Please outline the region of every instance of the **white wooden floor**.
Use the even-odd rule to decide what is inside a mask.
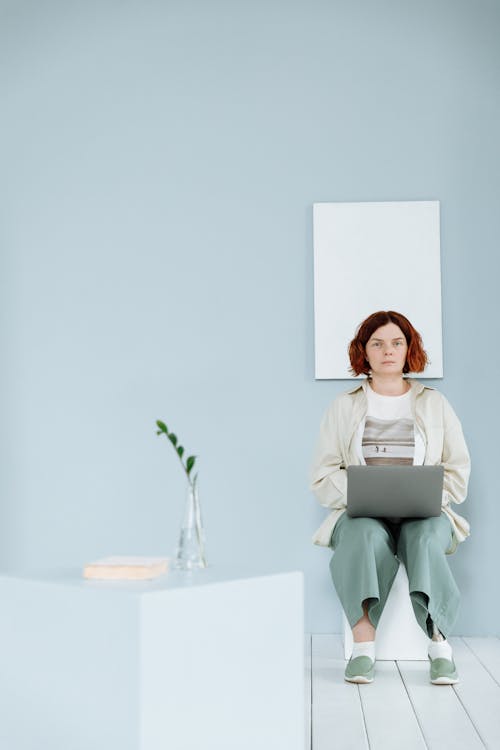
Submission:
[[[430,748],[434,750],[475,750],[481,748],[500,750],[500,639],[495,637],[450,637],[460,682],[452,686],[436,686],[429,682],[429,661],[376,661],[374,683],[362,685],[345,682],[344,677],[345,662],[341,635],[306,635],[306,750],[412,750]]]

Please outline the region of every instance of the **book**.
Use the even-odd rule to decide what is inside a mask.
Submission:
[[[137,580],[152,579],[160,576],[168,571],[169,565],[169,559],[162,557],[143,557],[121,556],[112,556],[100,559],[84,566],[83,574],[84,578],[95,579],[122,580]]]

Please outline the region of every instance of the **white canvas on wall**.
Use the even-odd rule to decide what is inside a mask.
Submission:
[[[314,255],[315,373],[317,379],[355,379],[349,372],[348,346],[361,322],[372,313],[381,310],[394,310],[406,316],[421,335],[430,361],[423,373],[413,375],[419,378],[443,378],[442,358],[441,286],[439,201],[412,201],[405,202],[317,203],[313,206]]]

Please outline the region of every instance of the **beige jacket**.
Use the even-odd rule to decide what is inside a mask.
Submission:
[[[319,500],[320,504],[332,511],[313,536],[313,543],[328,547],[336,520],[346,511],[347,466],[361,464],[356,451],[355,439],[356,431],[367,410],[366,390],[369,382],[365,379],[354,388],[339,395],[329,407],[322,421],[311,472],[311,488]],[[470,458],[460,422],[448,401],[438,390],[409,378],[411,386],[411,406],[413,417],[425,438],[425,450],[424,465],[444,465],[444,482],[442,508],[450,520],[453,531],[452,545],[445,554],[453,554],[459,543],[464,541],[470,534],[469,522],[451,509],[450,503],[461,503],[466,499],[470,470]]]

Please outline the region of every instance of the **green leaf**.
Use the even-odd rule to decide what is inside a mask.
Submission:
[[[191,456],[187,458],[187,459],[186,465],[188,476],[193,467],[195,462],[195,456]]]
[[[161,432],[163,432],[168,435],[168,431],[167,427],[163,421],[157,420],[156,423],[158,427],[159,427]]]
[[[155,433],[158,435],[164,434],[163,433],[163,431],[161,430],[159,430]]]
[[[173,445],[176,446],[177,444],[177,436],[173,433],[169,433],[168,436]]]
[[[177,447],[177,452],[180,457],[182,458],[184,451],[184,447],[180,446]]]

